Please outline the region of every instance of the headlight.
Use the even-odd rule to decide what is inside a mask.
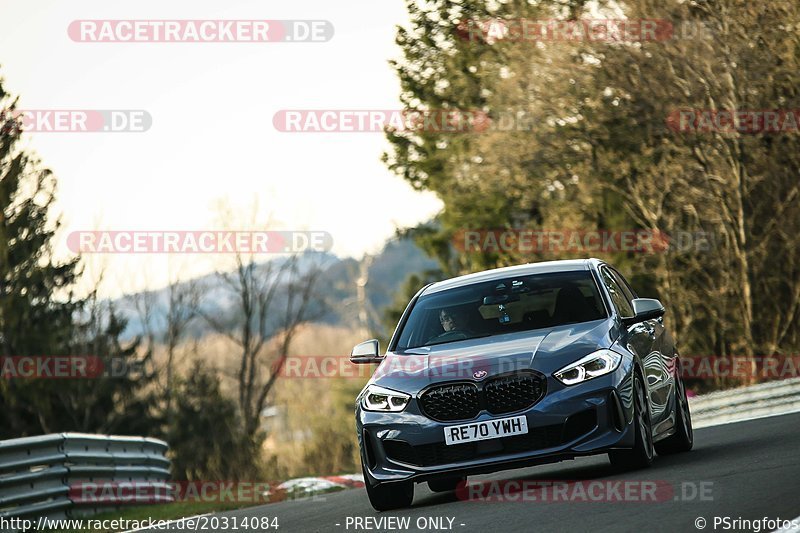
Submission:
[[[569,365],[554,373],[556,378],[566,385],[573,385],[613,372],[618,366],[623,356],[606,348],[592,353],[585,357]]]
[[[363,397],[361,404],[364,409],[368,411],[399,412],[405,408],[410,399],[410,395],[400,392],[387,389],[374,385],[369,385]]]

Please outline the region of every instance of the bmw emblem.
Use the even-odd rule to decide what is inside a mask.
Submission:
[[[481,379],[485,378],[488,374],[486,370],[478,370],[473,373],[473,377],[476,379]]]

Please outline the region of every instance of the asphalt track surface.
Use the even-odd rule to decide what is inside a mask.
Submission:
[[[577,501],[467,501],[454,493],[432,493],[425,484],[417,484],[412,508],[379,514],[371,508],[364,489],[353,489],[305,500],[289,501],[214,515],[218,517],[277,517],[279,533],[310,532],[383,531],[543,532],[698,531],[696,520],[701,517],[706,520],[704,531],[754,531],[754,528],[713,526],[714,516],[756,520],[764,518],[791,520],[800,516],[800,413],[796,413],[705,428],[695,431],[695,448],[689,453],[656,458],[651,468],[622,473],[613,469],[604,455],[468,478],[470,483],[495,480],[529,480],[575,482],[598,480],[611,487],[615,481],[656,481],[660,487],[672,485],[672,494],[665,498],[659,488],[657,501]],[[388,517],[409,518],[408,527],[373,522]],[[442,519],[443,527],[430,527],[430,518]],[[173,531],[188,530],[182,525],[175,525]],[[272,529],[249,529],[240,531],[276,531]]]

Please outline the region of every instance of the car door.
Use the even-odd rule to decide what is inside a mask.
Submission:
[[[668,416],[668,404],[674,384],[671,370],[673,366],[671,342],[669,335],[664,326],[662,318],[642,321],[641,326],[652,342],[650,349],[644,361],[646,377],[650,393],[653,421],[658,422]],[[637,296],[627,281],[618,271],[609,267],[610,272],[621,288],[626,297],[631,303]]]
[[[661,364],[660,355],[656,353],[654,328],[645,322],[640,322],[622,328],[624,338],[620,340],[627,348],[638,356],[644,375],[653,422],[659,421],[656,417],[657,410],[663,412],[663,408],[659,407],[658,395],[654,393],[658,385],[663,379],[663,375],[660,370]],[[628,295],[619,280],[615,277],[613,272],[606,264],[600,268],[601,279],[619,316],[623,318],[630,318],[634,316],[632,301],[632,294]]]

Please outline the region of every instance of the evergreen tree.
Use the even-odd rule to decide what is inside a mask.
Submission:
[[[73,293],[74,283],[80,275],[79,257],[58,262],[52,252],[61,220],[50,218],[56,187],[55,177],[38,159],[20,148],[21,126],[15,119],[16,100],[6,93],[0,79],[0,112],[6,120],[0,130],[0,357],[32,357],[52,360],[59,357],[81,357],[93,370],[85,378],[49,379],[6,376],[0,379],[0,439],[65,431],[151,435],[159,431],[155,400],[151,393],[153,374],[149,369],[150,353],[141,353],[138,340],[124,347],[119,339],[126,325],[111,308],[92,299],[79,299]]]
[[[73,297],[70,289],[79,274],[77,258],[63,262],[56,262],[52,256],[53,238],[61,222],[48,220],[48,214],[55,198],[55,178],[49,170],[43,167],[38,159],[19,148],[21,128],[15,117],[16,100],[6,92],[0,79],[0,218],[0,356],[64,355],[73,334],[72,319],[82,303]],[[10,437],[39,433],[45,423],[44,413],[49,407],[51,382],[0,379],[0,396],[4,408],[0,410],[0,437]]]

